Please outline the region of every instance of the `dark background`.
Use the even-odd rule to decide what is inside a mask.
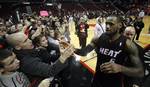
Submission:
[[[0,17],[4,17],[3,16],[7,17],[7,15],[14,14],[16,13],[13,13],[17,10],[19,10],[19,12],[23,12],[21,13],[27,12],[26,7],[27,6],[31,6],[31,7],[33,11],[39,9],[43,8],[43,7],[45,8],[46,6],[43,6],[47,3],[57,4],[60,3],[64,4],[61,6],[68,9],[67,10],[70,8],[71,10],[73,9],[69,6],[72,6],[74,8],[80,7],[76,5],[84,6],[82,7],[85,8],[92,9],[93,11],[93,8],[90,8],[90,7],[92,4],[95,8],[94,9],[98,9],[99,7],[103,5],[106,6],[106,4],[112,4],[118,8],[120,8],[120,10],[127,11],[129,10],[130,6],[142,6],[143,8],[147,8],[150,4],[150,0],[0,0],[0,13],[1,11]],[[56,4],[54,8],[54,5],[53,4],[53,7],[49,7],[47,8],[54,9],[56,8]],[[30,2],[30,4],[23,4],[23,2]]]

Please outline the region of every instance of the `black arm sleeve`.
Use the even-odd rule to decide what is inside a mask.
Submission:
[[[67,63],[63,63],[65,64],[61,63],[58,59],[53,65],[51,65],[47,63],[42,62],[39,58],[27,57],[29,58],[25,57],[24,57],[21,62],[22,62],[21,66],[21,70],[27,74],[37,76],[46,77],[55,76],[57,74],[63,69],[67,66]]]
[[[89,44],[89,46],[88,44],[85,48],[81,49],[76,49],[75,53],[82,56],[85,56],[95,48],[93,47]]]

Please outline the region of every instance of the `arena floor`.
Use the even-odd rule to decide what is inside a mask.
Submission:
[[[136,42],[144,48],[146,45],[150,44],[150,29],[149,31],[150,23],[150,16],[145,16],[143,20],[144,20],[145,25],[144,29],[143,29],[138,42]],[[85,57],[80,57],[82,63],[83,63],[87,66],[85,67],[89,67],[92,71],[93,72],[95,71],[96,59],[96,55],[94,51],[93,51],[90,53]],[[73,21],[72,23],[70,23],[71,38],[71,44],[72,44],[76,47],[74,48],[79,48],[79,42],[78,38],[75,34],[75,30],[74,23]],[[90,26],[88,30],[88,35],[87,44],[90,42],[93,36],[94,32],[93,33],[94,26]],[[97,22],[96,21],[95,19],[92,19],[88,21],[88,24],[93,25]]]

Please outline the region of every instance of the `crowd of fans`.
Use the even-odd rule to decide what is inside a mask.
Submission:
[[[48,87],[50,84],[49,80],[50,82],[51,77],[55,77],[59,73],[68,65],[68,59],[71,58],[75,50],[75,49],[70,43],[71,40],[70,35],[69,23],[73,21],[75,22],[75,33],[79,38],[79,44],[80,44],[82,50],[86,47],[86,40],[88,36],[88,33],[87,33],[89,26],[87,22],[90,18],[96,18],[97,21],[95,26],[94,33],[95,34],[94,38],[96,37],[100,37],[102,33],[106,32],[106,18],[111,15],[116,16],[122,16],[122,18],[121,22],[123,26],[121,27],[120,34],[123,34],[126,27],[131,26],[132,26],[132,29],[135,29],[132,40],[136,37],[137,42],[139,40],[140,34],[144,26],[143,18],[145,14],[141,12],[143,12],[144,11],[140,9],[139,14],[134,15],[132,18],[130,14],[124,15],[123,11],[119,11],[115,9],[107,9],[107,11],[104,10],[86,11],[81,12],[75,11],[70,12],[70,11],[58,14],[58,15],[53,14],[51,11],[48,12],[49,16],[42,16],[36,13],[30,14],[30,15],[26,13],[22,14],[19,21],[14,23],[11,17],[5,21],[2,17],[0,20],[0,74],[1,72],[0,79],[0,87]],[[142,87],[143,83],[139,84],[138,85],[135,81],[130,85],[137,85],[138,87]],[[107,8],[112,8],[108,6]],[[39,85],[40,81],[42,83]],[[62,11],[57,11],[60,12]],[[45,79],[47,80],[42,80]]]

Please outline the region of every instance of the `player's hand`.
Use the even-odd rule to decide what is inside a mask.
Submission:
[[[61,41],[60,40],[59,45],[61,56],[60,57],[60,61],[63,63],[71,56],[73,55],[75,48],[74,50],[74,46],[66,42]]]
[[[121,68],[122,66],[116,63],[110,62],[105,62],[107,63],[102,63],[104,64],[100,65],[100,70],[105,73],[117,73],[121,72]]]

